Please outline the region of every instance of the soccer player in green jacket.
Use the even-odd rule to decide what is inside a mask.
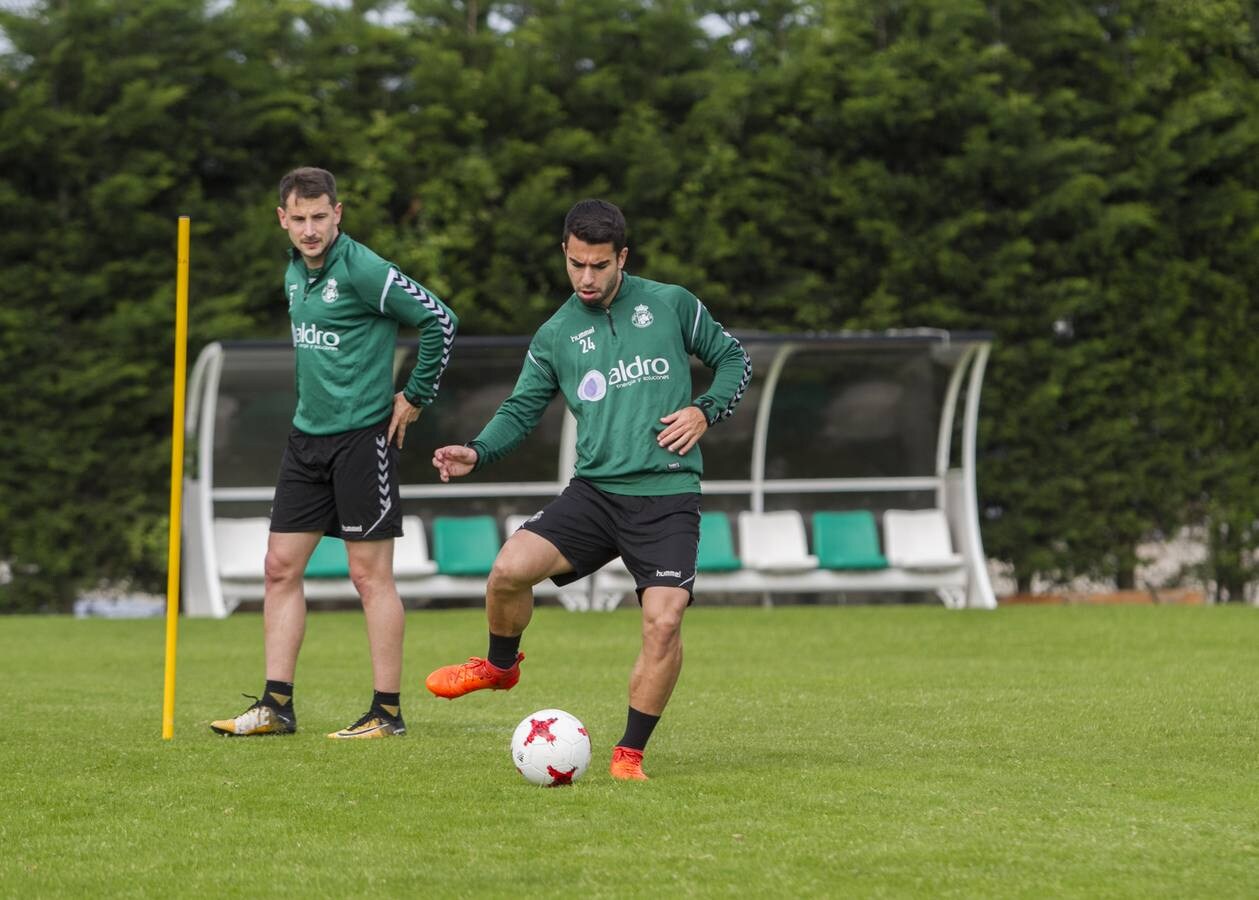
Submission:
[[[533,610],[532,586],[549,577],[560,586],[591,574],[619,555],[633,575],[642,612],[642,646],[630,677],[627,728],[614,750],[609,771],[617,779],[644,780],[642,760],[644,748],[671,695],[682,665],[681,622],[692,599],[699,534],[702,459],[698,442],[708,428],[731,414],[751,379],[750,361],[741,345],[712,318],[702,303],[686,289],[626,274],[626,223],[619,208],[603,200],[585,200],[575,205],[565,219],[562,247],[574,292],[533,337],[514,390],[478,436],[466,445],[437,448],[432,461],[444,483],[504,457],[537,423],[556,392],[561,392],[578,423],[576,475],[560,496],[528,520],[503,546],[489,575],[486,602],[489,631],[488,657],[440,668],[429,675],[425,685],[437,696],[452,698],[480,689],[510,690],[520,678],[520,642]],[[715,372],[707,392],[693,394],[689,357],[695,356]]]
[[[284,282],[295,350],[297,402],[292,429],[281,461],[273,505],[265,566],[264,611],[265,687],[258,701],[237,717],[212,722],[212,730],[229,736],[290,733],[296,730],[292,683],[307,618],[302,575],[323,534],[345,540],[350,574],[364,608],[375,690],[369,712],[329,738],[377,738],[406,733],[400,705],[404,612],[393,576],[394,538],[401,535],[401,506],[397,469],[406,430],[435,396],[452,347],[458,319],[442,301],[390,263],[339,230],[342,212],[332,174],[319,168],[299,168],[280,181],[278,217],[293,246]],[[402,391],[394,392],[393,360],[399,325],[421,328],[418,362]]]

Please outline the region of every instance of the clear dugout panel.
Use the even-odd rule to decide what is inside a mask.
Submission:
[[[770,412],[764,476],[768,479],[847,478],[880,478],[934,475],[937,431],[950,373],[949,366],[934,362],[928,347],[881,349],[876,345],[853,347],[814,345],[795,350],[782,371]]]
[[[401,484],[420,485],[440,483],[431,462],[434,448],[451,444],[464,444],[474,439],[515,387],[529,345],[525,339],[464,339],[457,339],[450,363],[443,375],[437,399],[408,430],[400,465]],[[564,409],[564,400],[558,393],[533,431],[506,459],[459,480],[464,484],[507,482],[557,482]],[[416,346],[403,345],[396,381],[400,390],[416,364]]]
[[[884,478],[934,475],[938,426],[949,379],[962,347],[929,341],[887,343],[757,335],[743,339],[753,365],[753,379],[732,416],[709,429],[702,441],[706,482],[751,480],[757,418],[768,376],[785,340],[797,344],[781,373],[769,415],[765,479]],[[284,343],[223,343],[214,435],[214,488],[272,487],[291,423],[295,400],[293,349]],[[409,430],[401,458],[401,482],[405,485],[438,485],[430,457],[437,446],[466,443],[475,437],[515,386],[529,344],[527,337],[466,338],[457,341],[436,401]],[[461,484],[558,481],[565,405],[558,395],[534,430],[508,459],[460,480]],[[399,343],[395,359],[396,383],[402,386],[415,364],[416,341]],[[706,391],[713,373],[696,360],[692,366],[693,396]]]
[[[293,348],[282,344],[239,346],[225,344],[215,410],[214,443],[214,488],[273,486],[292,421],[295,401]]]
[[[215,411],[214,442],[214,488],[272,487],[291,426],[295,403],[293,348],[283,344],[224,344]],[[443,378],[437,401],[409,428],[401,455],[400,474],[401,484],[437,484],[437,476],[431,464],[433,449],[446,444],[463,444],[474,438],[515,386],[528,342],[505,339],[482,343],[467,341],[458,345]],[[517,481],[557,481],[563,417],[563,400],[557,396],[533,432],[512,455],[510,465],[498,464],[461,480],[466,484]],[[398,386],[404,384],[415,364],[416,347],[403,344],[398,347],[396,365]]]
[[[731,416],[710,427],[700,441],[704,466],[703,480],[732,480],[745,481],[750,479],[757,414],[764,380],[772,362],[775,348],[773,344],[743,343],[751,360],[753,369],[751,382]],[[692,362],[692,396],[696,397],[707,391],[713,380],[713,371],[693,357]]]

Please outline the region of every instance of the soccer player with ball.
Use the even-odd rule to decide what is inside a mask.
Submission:
[[[562,247],[574,293],[533,336],[515,388],[474,441],[436,449],[433,462],[443,483],[503,458],[531,432],[558,391],[578,422],[576,475],[558,498],[534,515],[502,546],[489,577],[486,598],[489,638],[488,656],[436,669],[425,682],[431,693],[451,699],[481,689],[508,690],[520,679],[520,643],[534,606],[532,587],[548,577],[561,586],[589,575],[619,555],[633,576],[642,613],[642,644],[630,676],[627,726],[613,753],[609,772],[617,779],[644,780],[642,753],[672,693],[682,665],[681,622],[692,599],[699,534],[702,458],[697,443],[710,426],[731,415],[749,383],[752,366],[743,348],[687,289],[626,274],[626,222],[619,208],[603,200],[577,202],[565,218]],[[689,357],[695,356],[715,372],[708,391],[693,394]]]

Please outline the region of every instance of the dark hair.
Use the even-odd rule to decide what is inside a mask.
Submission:
[[[280,206],[286,206],[290,195],[296,191],[298,199],[314,199],[326,194],[334,207],[337,202],[336,182],[333,175],[325,169],[313,167],[301,167],[291,171],[283,176],[279,184]]]
[[[565,217],[563,241],[566,245],[571,234],[587,244],[597,244],[612,243],[614,252],[618,252],[626,245],[626,221],[620,209],[612,203],[597,199],[586,199],[575,204]]]

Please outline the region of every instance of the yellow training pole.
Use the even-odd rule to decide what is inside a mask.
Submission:
[[[172,739],[174,731],[174,697],[176,652],[179,608],[182,494],[186,379],[187,318],[190,248],[190,217],[180,216],[178,222],[175,340],[168,548],[167,608],[162,733],[163,739]]]

